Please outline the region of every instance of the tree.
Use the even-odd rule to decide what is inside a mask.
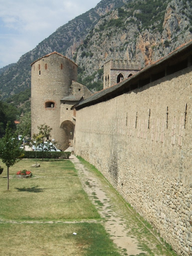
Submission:
[[[49,126],[45,124],[38,126],[39,132],[40,133],[34,134],[33,133],[33,137],[31,141],[32,147],[34,147],[35,151],[38,147],[41,151],[46,151],[51,149],[51,144],[52,146],[53,141],[51,141],[50,136],[52,135],[50,135],[52,128]]]
[[[4,135],[6,127],[6,122],[5,124],[6,118],[6,116],[4,111],[2,102],[0,102],[0,137],[2,137]]]
[[[18,135],[20,134],[24,136],[30,137],[31,133],[31,113],[29,112],[27,113],[20,119],[20,123],[17,126],[17,131]]]
[[[21,160],[21,159],[24,154],[24,153],[23,149],[20,148],[22,141],[19,141],[15,135],[13,133],[8,123],[6,127],[4,138],[0,139],[0,157],[2,158],[2,162],[7,166],[7,190],[9,190],[9,170],[10,166],[13,166],[17,161]]]
[[[49,140],[50,135],[52,128],[45,124],[38,126],[39,131],[39,135],[41,135],[44,141],[45,139],[48,140]]]
[[[5,134],[6,126],[8,122],[10,122],[9,126],[13,129],[17,129],[16,128],[14,121],[16,120],[17,112],[18,112],[16,108],[11,105],[4,102],[0,101],[0,138],[4,136]]]

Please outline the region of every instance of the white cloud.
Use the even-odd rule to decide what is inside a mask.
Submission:
[[[0,68],[11,63],[17,62],[20,57],[25,53],[31,50],[39,43],[44,39],[54,32],[57,28],[65,24],[72,19],[81,14],[96,6],[99,0],[75,0],[71,1],[67,0],[8,0],[0,0]]]

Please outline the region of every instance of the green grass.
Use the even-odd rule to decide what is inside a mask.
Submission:
[[[97,223],[88,223],[72,224],[59,223],[55,224],[0,224],[0,235],[4,238],[0,240],[1,255],[6,256],[10,255],[13,256],[22,256],[47,255],[51,256],[55,255],[60,256],[66,255],[65,256],[71,255],[80,256],[107,256],[111,255],[116,256],[120,256],[109,237],[106,233],[102,225]],[[75,231],[76,235],[72,235]]]
[[[73,165],[69,160],[63,161],[41,161],[41,168],[31,168],[33,161],[29,160],[22,160],[10,169],[10,192],[6,192],[6,179],[1,176],[0,179],[0,219],[25,220],[55,220],[78,219],[85,219],[100,218],[100,217],[96,209],[89,200],[87,195],[82,188],[76,171]],[[16,171],[25,169],[32,171],[34,177],[26,179],[18,179],[16,176]]]
[[[95,207],[90,201],[87,195],[83,190],[77,174],[77,171],[69,160],[57,161],[39,161],[41,168],[32,168],[31,166],[36,161],[24,159],[10,168],[10,191],[6,190],[7,183],[5,167],[0,161],[0,163],[5,169],[3,173],[0,177],[0,238],[0,245],[1,255],[6,256],[35,256],[51,255],[64,256],[72,255],[81,256],[106,256],[111,255],[116,256],[120,256],[115,246],[101,223],[101,219]],[[16,172],[25,169],[30,170],[33,174],[32,178],[24,179],[17,178]]]
[[[78,177],[77,171],[69,160],[56,161],[39,161],[41,168],[33,168],[31,167],[35,160],[24,159],[10,168],[10,191],[7,191],[6,167],[0,161],[0,165],[6,168],[0,177],[0,236],[4,239],[0,239],[0,245],[1,255],[6,256],[32,256],[51,255],[101,256],[120,256],[119,252],[106,232],[102,224],[104,220],[100,216],[95,207],[91,202],[83,189]],[[143,252],[136,256],[152,255],[158,256],[175,256],[177,255],[168,244],[161,240],[151,225],[147,222],[138,214],[134,210],[119,194],[96,168],[82,159],[80,159],[88,171],[95,175],[100,181],[106,194],[110,201],[110,211],[115,210],[126,223],[129,237],[135,238],[138,242],[138,246]],[[24,169],[30,170],[33,174],[32,178],[24,179],[17,179],[16,172]],[[104,205],[97,197],[95,191],[91,194],[98,208]],[[88,181],[86,186],[92,186]],[[73,235],[74,231],[78,235]],[[127,255],[125,251],[123,255]],[[106,218],[111,216],[109,214]]]
[[[87,245],[91,244],[91,246],[87,246],[86,253],[85,255],[90,256],[96,256],[94,255],[102,256],[106,256],[111,255],[116,256],[120,256],[120,255],[117,250],[118,249],[114,249],[114,246],[109,237],[109,235],[107,235],[105,230],[103,226],[99,224],[90,224],[86,223],[88,224],[84,224],[80,234],[79,233],[80,239],[84,245],[86,243]]]

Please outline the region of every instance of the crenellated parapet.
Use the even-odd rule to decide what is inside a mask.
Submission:
[[[130,77],[139,71],[140,69],[139,65],[128,61],[126,60],[110,60],[104,64],[104,72],[103,85],[103,89],[104,89],[122,81]]]

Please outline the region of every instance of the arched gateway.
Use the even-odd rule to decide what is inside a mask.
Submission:
[[[62,121],[61,127],[64,131],[65,134],[63,142],[64,148],[66,148],[70,146],[73,146],[73,142],[74,134],[75,125],[72,121],[68,120],[67,120],[63,122]]]

